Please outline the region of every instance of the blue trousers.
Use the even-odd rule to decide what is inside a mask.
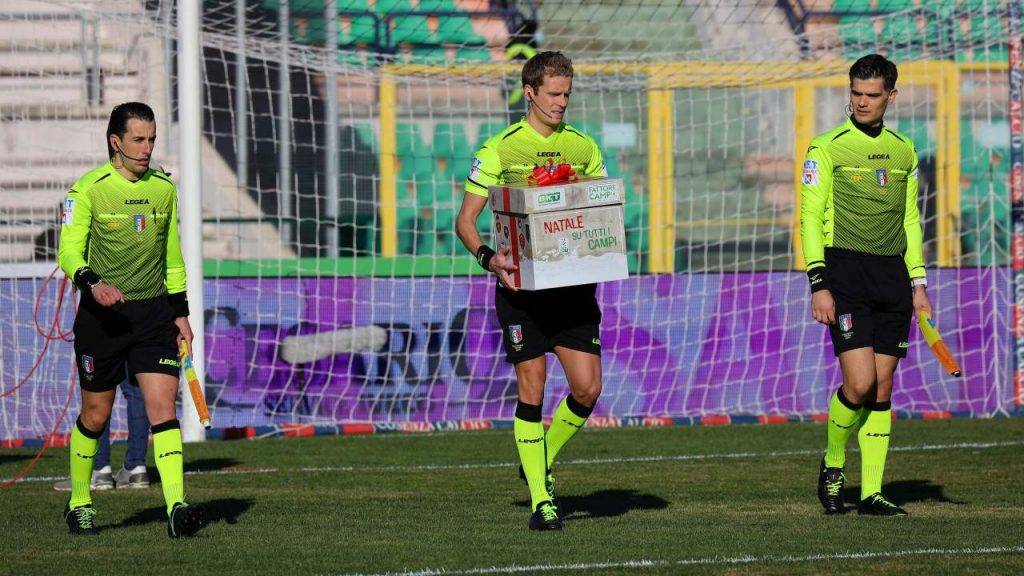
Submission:
[[[129,470],[140,465],[145,465],[149,438],[150,426],[141,392],[138,386],[130,384],[126,379],[119,386],[126,401],[127,419],[128,427],[127,450],[125,457],[124,467]],[[108,425],[99,439],[98,450],[94,460],[94,471],[110,465],[111,453],[111,446]]]

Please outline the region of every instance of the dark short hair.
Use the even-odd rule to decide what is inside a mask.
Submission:
[[[570,59],[560,52],[554,51],[545,51],[537,54],[529,59],[523,67],[522,72],[522,85],[537,88],[541,86],[545,75],[573,78],[573,68]]]
[[[128,121],[132,118],[147,122],[155,122],[155,116],[153,111],[147,104],[139,102],[127,102],[115,106],[111,112],[106,133],[106,142],[108,150],[108,158],[113,158],[114,154],[114,149],[110,144],[109,135],[115,135],[122,137],[127,131],[127,127]]]
[[[867,80],[882,77],[885,90],[889,91],[894,90],[898,75],[897,67],[894,63],[883,56],[878,54],[871,54],[862,57],[855,62],[851,67],[849,71],[849,76],[851,85],[854,79]]]

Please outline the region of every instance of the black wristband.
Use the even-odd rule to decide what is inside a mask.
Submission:
[[[176,318],[189,316],[189,310],[186,292],[179,292],[181,293],[168,294],[168,300]]]
[[[807,274],[812,294],[821,290],[825,290],[829,288],[824,267],[821,267],[809,270],[808,269]]]
[[[495,255],[495,251],[485,244],[481,244],[477,251],[475,256],[478,263],[484,270],[490,272],[489,264],[491,260]]]
[[[86,292],[90,290],[92,286],[98,283],[103,279],[89,267],[83,267],[76,271],[74,274],[73,282],[81,291]]]

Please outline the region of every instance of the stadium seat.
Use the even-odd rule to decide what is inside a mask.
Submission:
[[[344,64],[356,66],[366,66],[366,56],[364,52],[354,49],[343,49],[338,50],[337,57],[337,62],[340,64]]]
[[[910,46],[921,40],[921,32],[918,28],[914,19],[895,17],[883,19],[883,27],[881,36],[884,42],[900,47]]]
[[[439,47],[418,47],[413,49],[411,56],[411,61],[416,64],[435,65],[441,65],[445,64],[450,60],[447,49]]]
[[[428,19],[423,16],[401,16],[391,19],[391,41],[392,45],[404,43],[419,44],[431,44],[436,43],[436,38],[432,33],[428,25]]]
[[[310,45],[323,45],[325,41],[325,26],[323,17],[303,16],[297,16],[290,19],[290,38],[295,42]]]
[[[898,126],[897,130],[909,137],[914,144],[919,156],[933,155],[935,149],[934,144],[930,139],[928,133],[928,127],[925,120],[921,119],[911,119],[913,120],[901,122]]]
[[[875,22],[873,18],[859,17],[841,17],[840,22],[839,35],[847,51],[863,52],[870,47],[874,47],[876,42]]]
[[[871,5],[870,0],[835,0],[832,9],[833,12],[838,13],[852,12],[871,11]]]
[[[423,179],[433,177],[437,169],[436,165],[420,135],[419,126],[415,124],[401,123],[396,126],[396,153],[399,164],[399,177],[404,180]]]
[[[876,9],[880,11],[893,12],[912,9],[916,7],[914,0],[878,0]]]
[[[979,11],[979,13],[973,13],[969,21],[969,29],[967,33],[968,40],[975,42],[983,42],[991,38],[1002,37],[1005,33],[1005,29],[997,13],[992,12],[986,13]]]
[[[471,152],[473,154],[482,147],[485,141],[489,138],[497,134],[506,128],[509,124],[502,122],[485,122],[480,125],[475,143]]]
[[[396,188],[397,219],[396,223],[399,235],[399,252],[403,254],[414,254],[416,237],[415,230],[417,223],[417,209],[414,195],[410,193],[410,183],[399,182]]]
[[[405,11],[412,11],[413,9],[410,0],[376,0],[373,8],[375,12],[382,14]]]
[[[437,38],[440,42],[471,46],[481,46],[486,44],[486,40],[481,36],[474,32],[471,19],[467,16],[443,16],[438,18],[438,22]]]
[[[322,17],[325,13],[326,4],[326,0],[289,0],[289,10],[292,15],[318,15]],[[340,12],[351,11],[365,11],[369,10],[367,0],[337,0],[337,9]],[[264,8],[276,11],[279,7],[279,0],[262,0],[261,4]]]
[[[378,22],[371,16],[356,16],[351,18],[343,17],[342,20],[348,20],[347,26],[342,26],[342,43],[352,45],[358,45],[376,43],[381,43],[384,41],[383,34],[378,39],[376,27]]]
[[[471,154],[465,135],[464,125],[460,123],[437,123],[434,128],[433,139],[433,152],[435,157],[450,159],[457,161],[468,161]]]
[[[425,179],[416,183],[417,228],[419,233],[415,253],[419,255],[449,255],[454,253],[456,237],[454,233],[455,201],[453,183],[449,178],[438,177]]]
[[[493,56],[490,50],[485,48],[459,48],[456,53],[456,61],[469,62],[487,62],[492,61]]]
[[[426,12],[436,12],[459,11],[459,9],[453,0],[420,0],[418,10]]]
[[[361,123],[353,125],[353,127],[361,144],[375,153],[378,151],[376,136],[372,125],[368,123]]]

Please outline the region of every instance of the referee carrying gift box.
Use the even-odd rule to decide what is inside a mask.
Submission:
[[[628,278],[623,212],[624,185],[622,179],[602,178],[547,185],[490,186],[489,201],[494,220],[493,232],[499,250],[511,246],[511,256],[518,269],[512,276],[514,286],[526,290],[537,290],[623,279]]]

